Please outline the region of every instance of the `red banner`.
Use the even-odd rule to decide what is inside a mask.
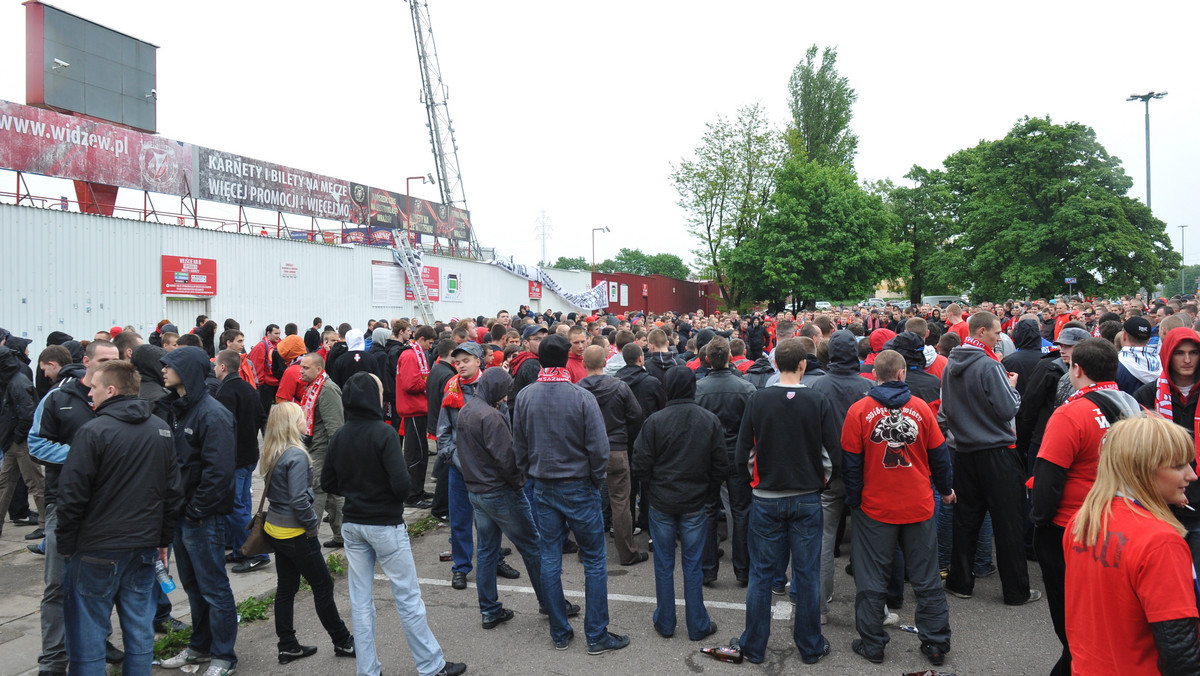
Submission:
[[[197,297],[215,296],[217,292],[217,263],[215,259],[173,256],[163,255],[161,259],[162,283],[162,294],[170,296]]]
[[[542,283],[535,281],[528,281],[528,298],[532,300],[542,299]]]
[[[193,149],[191,145],[113,125],[0,100],[0,168],[174,195],[188,195],[193,184]]]

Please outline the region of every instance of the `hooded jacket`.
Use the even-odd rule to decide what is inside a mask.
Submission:
[[[23,354],[6,346],[0,346],[0,450],[7,452],[14,442],[25,443],[33,422],[34,413],[37,402],[34,385],[27,365],[20,358]],[[10,336],[7,341],[11,343],[19,339]]]
[[[844,329],[833,332],[829,340],[829,362],[827,375],[817,380],[810,386],[812,390],[824,396],[832,408],[838,430],[842,429],[848,409],[872,388],[872,382],[860,376],[857,352],[857,336]],[[831,457],[836,457],[838,463],[842,460],[840,444],[837,448],[827,450]]]
[[[950,352],[942,383],[942,400],[939,419],[944,417],[957,452],[969,452],[1007,447],[1015,444],[1016,438],[1013,421],[1020,404],[1020,395],[1009,383],[1003,365],[989,357],[983,349],[963,344]]]
[[[424,417],[428,415],[427,381],[429,373],[420,374],[420,360],[423,356],[419,347],[408,345],[401,348],[397,356],[396,372],[391,379],[393,385],[395,413],[401,418]],[[385,387],[385,398],[387,393]]]
[[[230,373],[221,382],[215,398],[227,408],[234,418],[235,426],[236,448],[235,466],[239,469],[253,466],[258,462],[259,456],[258,434],[265,433],[267,415],[263,410],[260,398],[256,390],[235,373]]]
[[[80,428],[95,417],[88,390],[80,381],[87,369],[80,364],[70,364],[61,367],[55,387],[38,403],[27,439],[31,456],[35,461],[45,466],[45,479],[44,500],[46,504],[55,504],[60,471],[70,450],[70,444]]]
[[[745,379],[758,389],[762,389],[767,386],[768,381],[774,376],[777,375],[769,354],[764,354],[753,363],[745,372]]]
[[[641,408],[632,391],[624,382],[612,375],[589,375],[577,383],[593,395],[600,407],[611,452],[628,451],[631,441],[640,427],[643,416]]]
[[[510,364],[510,369],[513,379],[513,383],[509,395],[508,402],[516,402],[516,397],[523,388],[536,380],[541,370],[541,366],[536,354],[528,351],[516,353]]]
[[[165,547],[172,541],[179,509],[183,502],[183,490],[171,432],[165,423],[152,414],[150,403],[131,396],[117,396],[103,402],[96,410],[96,418],[82,426],[76,434],[60,478],[57,506],[57,546],[60,554],[70,556],[77,552],[122,550]]]
[[[1159,354],[1163,367],[1159,378],[1166,378],[1169,383],[1171,402],[1171,411],[1173,422],[1182,427],[1191,435],[1195,436],[1197,404],[1200,399],[1200,378],[1193,384],[1188,396],[1184,396],[1169,372],[1170,368],[1171,355],[1182,341],[1192,341],[1200,348],[1200,334],[1186,326],[1170,331],[1162,341]],[[1135,392],[1134,398],[1140,405],[1151,411],[1156,411],[1155,400],[1158,386],[1157,379],[1144,385]],[[1172,508],[1172,512],[1186,527],[1200,522],[1200,514],[1190,510]],[[1200,481],[1193,481],[1185,491],[1189,504],[1194,505],[1200,502]]]
[[[888,342],[883,348],[895,350],[905,359],[906,371],[905,381],[911,393],[929,405],[935,418],[940,407],[941,389],[941,379],[924,370],[925,360],[923,340],[916,333],[904,331]]]
[[[707,377],[697,382],[695,389],[695,403],[717,416],[723,428],[723,446],[729,455],[729,460],[732,464],[732,454],[736,446],[738,434],[748,400],[756,392],[756,388],[743,378],[735,376],[730,368],[710,371]]]
[[[626,366],[617,372],[616,377],[622,381],[629,387],[642,410],[642,415],[632,432],[630,443],[631,448],[645,419],[665,406],[666,402],[665,390],[661,381],[649,374],[643,367],[633,364]]]
[[[195,522],[214,515],[229,514],[234,508],[235,460],[236,441],[234,418],[225,407],[210,395],[205,385],[205,379],[211,368],[207,355],[202,348],[182,347],[166,354],[162,359],[163,364],[174,369],[182,381],[186,394],[182,396],[173,391],[163,401],[169,408],[168,415],[179,465],[185,503],[183,516]]]
[[[684,361],[674,356],[668,352],[651,352],[645,359],[644,367],[647,373],[661,382],[665,382],[666,372],[671,368],[678,365],[683,365]]]
[[[1016,348],[1016,352],[1004,357],[1002,361],[1005,369],[1019,374],[1016,388],[1019,394],[1023,397],[1029,384],[1029,378],[1041,358],[1042,339],[1036,321],[1031,319],[1019,321],[1012,332],[1012,339]]]
[[[377,362],[364,350],[364,341],[362,332],[358,330],[352,330],[347,333],[346,340],[347,351],[326,365],[326,370],[330,377],[339,387],[343,387],[350,377],[356,373],[363,372],[375,373],[379,370]]]
[[[668,514],[686,514],[699,511],[717,498],[720,484],[734,470],[728,459],[724,440],[727,432],[718,417],[695,402],[696,382],[693,372],[687,366],[677,366],[666,373],[667,404],[663,409],[651,415],[645,422],[634,446],[630,468],[634,478],[641,480],[653,508]]]
[[[1037,457],[1044,431],[1050,417],[1057,406],[1057,396],[1060,380],[1066,376],[1066,367],[1061,358],[1060,351],[1056,349],[1041,357],[1038,363],[1030,373],[1024,396],[1022,397],[1016,421],[1016,431],[1017,437],[1016,448],[1020,455],[1027,460],[1027,464],[1032,471],[1033,460]]]
[[[455,439],[459,463],[466,487],[471,493],[483,493],[506,489],[518,491],[523,489],[525,478],[517,467],[513,446],[512,433],[508,417],[498,409],[499,402],[506,397],[512,386],[512,378],[502,369],[491,368],[484,372],[476,385],[475,395],[460,411],[457,418]]]
[[[933,517],[934,509],[930,478],[942,495],[949,495],[953,486],[951,461],[945,441],[930,407],[912,393],[905,381],[890,381],[875,386],[848,411],[842,436],[844,479],[847,505],[862,508],[870,518],[886,523],[899,524],[922,522]]]
[[[342,394],[346,422],[331,439],[320,479],[323,491],[345,497],[343,512],[345,522],[368,525],[397,525],[403,523],[404,503],[410,492],[410,480],[401,442],[395,430],[383,420],[382,388],[367,374],[356,374],[350,377]]]
[[[139,397],[153,403],[168,395],[163,383],[162,369],[162,358],[167,352],[160,347],[148,344],[144,344],[134,348],[131,357],[131,362],[136,368],[140,378],[140,386]]]

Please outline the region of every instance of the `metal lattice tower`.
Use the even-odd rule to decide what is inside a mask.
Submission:
[[[546,216],[546,212],[542,209],[540,217],[535,222],[535,231],[536,235],[541,241],[542,249],[541,266],[545,267],[551,265],[547,258],[547,241],[551,236],[553,228],[550,218]]]
[[[457,154],[458,149],[454,135],[453,124],[448,111],[448,89],[442,80],[427,2],[420,0],[406,0],[410,7],[414,33],[423,86],[421,99],[426,108],[432,151],[434,155],[442,204],[468,210]],[[481,254],[473,223],[470,233],[472,254],[477,257]]]

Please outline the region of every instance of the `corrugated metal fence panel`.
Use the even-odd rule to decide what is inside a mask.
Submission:
[[[60,211],[0,204],[0,327],[35,340],[30,352],[36,356],[51,331],[60,330],[80,339],[90,339],[97,330],[132,324],[146,336],[160,319],[170,319],[185,332],[193,326],[196,303],[173,307],[187,307],[185,316],[168,316],[166,299],[161,293],[161,255],[174,255],[217,259],[217,295],[206,302],[207,313],[220,325],[227,316],[238,320],[251,343],[260,336],[266,324],[296,322],[303,333],[315,315],[334,325],[345,321],[362,328],[368,320],[413,316],[413,302],[396,307],[372,306],[371,260],[392,261],[388,248],[337,246]],[[515,312],[518,306],[526,303],[537,309],[566,310],[564,301],[548,291],[540,302],[528,300],[528,281],[485,263],[426,254],[425,265],[439,268],[440,298],[445,298],[447,276],[455,274],[462,300],[433,302],[436,317],[494,316],[500,308]],[[552,276],[566,291],[577,293],[590,288],[590,272],[552,271]],[[283,264],[295,266],[296,277],[283,277]]]
[[[619,292],[617,303],[610,299],[609,312],[645,311],[659,313],[671,310],[678,312],[691,312],[703,307],[703,300],[700,295],[700,285],[694,282],[676,279],[659,275],[644,276],[621,273],[592,273],[593,285],[603,281],[618,282],[618,292],[621,285],[626,285],[628,289],[626,303],[622,304]],[[649,293],[643,296],[643,285]]]

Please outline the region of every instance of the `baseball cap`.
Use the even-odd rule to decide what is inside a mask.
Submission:
[[[1068,327],[1061,331],[1055,343],[1057,345],[1063,345],[1072,346],[1093,337],[1088,331],[1075,327]]]
[[[482,360],[483,358],[483,349],[478,343],[472,342],[467,342],[460,345],[453,350],[451,354],[452,357],[457,356],[458,353],[465,352]]]
[[[1123,329],[1127,334],[1139,340],[1147,341],[1151,337],[1152,331],[1150,323],[1144,317],[1132,317],[1124,322]]]
[[[532,324],[525,327],[522,332],[522,340],[527,340],[538,333],[548,333],[548,329],[542,326],[536,324]]]

